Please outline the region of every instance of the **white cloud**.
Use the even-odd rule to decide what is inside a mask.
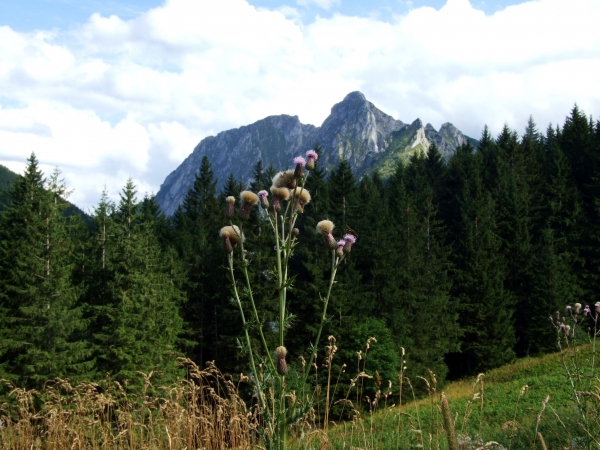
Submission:
[[[339,5],[341,2],[341,0],[296,0],[297,5],[305,6],[313,4],[319,7],[327,10],[329,9],[334,5]]]
[[[85,24],[68,32],[19,33],[5,26],[0,28],[0,163],[18,169],[32,150],[46,167],[60,166],[69,185],[75,188],[72,199],[86,209],[95,204],[105,183],[115,197],[129,176],[138,184],[140,192],[156,192],[161,182],[190,152],[201,138],[275,114],[298,114],[303,122],[319,125],[329,113],[331,106],[353,90],[360,90],[381,109],[406,122],[419,117],[437,127],[448,120],[467,133],[477,138],[485,122],[497,133],[505,122],[521,131],[531,113],[543,130],[550,121],[561,123],[575,101],[588,113],[597,115],[600,107],[600,37],[594,27],[600,20],[600,3],[594,0],[539,0],[512,6],[489,17],[471,6],[468,0],[449,0],[441,10],[421,7],[383,21],[373,17],[349,17],[338,14],[304,24],[298,11],[290,7],[277,10],[256,9],[242,0],[199,2],[195,0],[170,0],[132,20],[93,14]],[[324,8],[334,5],[332,0],[311,0]]]

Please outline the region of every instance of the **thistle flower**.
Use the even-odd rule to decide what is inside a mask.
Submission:
[[[351,234],[345,234],[343,238],[345,242],[344,251],[345,253],[349,253],[351,251],[352,243],[353,245],[356,241],[356,236]]]
[[[296,186],[296,181],[293,170],[286,170],[288,171],[283,171],[276,174],[273,179],[272,182],[273,187],[279,188],[283,188],[294,189]]]
[[[344,254],[344,248],[346,244],[346,241],[342,239],[343,240],[341,240],[337,242],[336,255],[339,258],[343,258]]]
[[[235,225],[229,226],[222,227],[219,233],[223,240],[223,244],[224,248],[227,253],[232,253],[234,248],[239,242],[243,241],[244,237],[239,228]]]
[[[234,205],[235,201],[235,197],[229,195],[226,199],[227,204],[225,214],[228,219],[234,218],[233,217],[235,212]]]
[[[295,205],[299,212],[302,213],[304,212],[304,206],[310,202],[311,198],[309,191],[301,187],[296,187],[294,192],[295,200]]]
[[[281,208],[281,202],[289,199],[290,195],[290,191],[289,188],[272,186],[270,189],[273,196],[272,206],[275,212],[279,212]]]
[[[262,190],[258,192],[258,196],[260,200],[261,206],[262,208],[266,210],[269,206],[269,203],[267,199],[268,195],[268,193],[266,190]]]
[[[283,346],[278,346],[275,351],[275,355],[277,358],[277,370],[278,374],[283,376],[287,374],[288,370],[287,364],[285,359],[287,354],[287,349]]]
[[[307,161],[306,165],[306,169],[310,171],[314,169],[315,165],[315,161],[318,159],[318,155],[316,151],[311,149],[306,152]]]
[[[569,304],[566,308],[566,309],[568,312],[572,312],[572,308]]]
[[[586,305],[584,309],[584,314],[586,317],[588,313],[592,313],[591,312],[589,305]]]
[[[239,216],[240,220],[247,220],[249,217],[251,209],[255,205],[259,202],[259,196],[251,191],[242,191],[240,195],[241,203],[241,207],[239,211]]]
[[[595,305],[595,309],[597,313],[600,313],[600,302],[597,302]]]
[[[576,303],[575,306],[575,313],[578,314],[579,314],[579,313],[581,309],[581,305],[582,307],[581,303]]]
[[[302,178],[303,174],[303,169],[306,164],[306,162],[305,158],[301,156],[296,156],[293,161],[296,166],[294,172],[294,176],[297,180],[298,179]]]
[[[335,226],[334,226],[333,222],[332,222],[328,220],[323,220],[319,222],[318,222],[316,226],[317,231],[320,233],[324,235],[329,234],[331,234]]]
[[[318,223],[316,227],[318,232],[324,236],[326,246],[331,250],[336,250],[338,246],[337,242],[331,233],[334,227],[334,225],[331,221],[327,220],[323,220]]]

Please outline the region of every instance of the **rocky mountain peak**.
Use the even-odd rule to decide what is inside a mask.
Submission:
[[[297,116],[284,115],[270,116],[249,125],[226,131],[203,139],[181,165],[166,178],[156,196],[156,200],[166,214],[170,215],[174,212],[192,186],[203,156],[209,157],[219,190],[230,174],[244,183],[251,181],[254,167],[258,160],[262,160],[263,167],[273,166],[277,169],[292,167],[292,157],[303,154],[317,143],[321,145],[323,152],[319,164],[326,167],[335,167],[341,159],[347,159],[357,177],[375,170],[380,170],[383,176],[390,175],[399,159],[406,159],[417,151],[427,151],[431,142],[435,142],[445,156],[449,155],[467,138],[451,124],[444,124],[439,133],[429,124],[424,128],[421,119],[416,119],[410,126],[381,111],[360,92],[356,91],[348,94],[343,100],[332,107],[331,112],[320,127],[302,124]]]

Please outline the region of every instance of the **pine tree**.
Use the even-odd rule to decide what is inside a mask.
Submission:
[[[59,172],[55,171],[46,183],[39,168],[36,156],[31,154],[25,174],[14,183],[10,192],[12,203],[0,218],[0,280],[0,297],[3,311],[2,344],[0,348],[0,366],[4,376],[14,381],[20,386],[40,388],[48,378],[83,375],[91,370],[90,357],[87,342],[73,339],[83,327],[82,309],[79,303],[84,287],[73,283],[75,265],[74,244],[67,226],[68,222],[63,214],[68,205],[65,199],[69,194]]]
[[[176,373],[175,357],[177,353],[175,344],[182,325],[179,309],[184,300],[183,295],[170,276],[165,265],[164,255],[154,233],[152,220],[148,214],[144,217],[137,199],[134,185],[130,179],[122,190],[119,204],[114,213],[114,221],[111,252],[105,254],[105,266],[110,272],[110,279],[107,284],[106,301],[101,310],[101,329],[95,336],[97,344],[98,364],[102,372],[110,372],[118,381],[129,380],[130,384],[140,380],[136,372],[160,371],[166,376]]]
[[[453,275],[454,282],[452,294],[459,302],[459,322],[464,333],[461,346],[461,353],[450,355],[448,360],[453,376],[477,373],[506,363],[514,358],[515,331],[514,320],[514,301],[510,293],[504,288],[505,271],[504,262],[499,252],[501,245],[494,216],[495,206],[490,193],[484,186],[484,169],[485,155],[479,152],[474,155],[464,150],[458,154],[460,168],[451,161],[450,169],[465,175],[458,192],[457,226],[454,230]]]

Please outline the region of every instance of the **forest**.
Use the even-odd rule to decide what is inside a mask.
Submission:
[[[339,235],[349,231],[357,237],[350,256],[338,270],[324,336],[335,335],[339,349],[336,364],[356,365],[357,354],[369,337],[377,338],[369,353],[369,366],[377,369],[383,379],[396,380],[399,368],[405,363],[407,376],[424,375],[429,368],[442,380],[474,375],[527,355],[538,355],[556,350],[556,331],[548,319],[567,304],[593,305],[599,301],[600,223],[600,126],[575,105],[562,126],[550,126],[542,133],[531,118],[522,135],[506,126],[496,137],[484,128],[477,149],[466,143],[446,162],[433,144],[426,155],[416,155],[406,164],[399,162],[391,178],[383,180],[377,172],[357,181],[347,160],[329,171],[317,166],[305,180],[312,199],[298,219],[299,245],[290,264],[293,282],[289,287],[288,306],[292,319],[285,332],[291,370],[309,350],[331,270],[327,250],[314,226],[322,219],[332,220]],[[89,217],[68,210],[68,190],[58,170],[48,175],[41,174],[35,154],[30,156],[26,172],[10,183],[0,217],[0,377],[24,388],[41,388],[46,380],[58,377],[91,381],[108,377],[134,387],[143,382],[136,372],[155,372],[166,384],[182,375],[176,359],[184,355],[200,366],[211,360],[225,373],[248,373],[247,361],[238,349],[242,326],[227,275],[227,256],[218,230],[228,223],[224,214],[228,195],[238,198],[241,191],[268,189],[276,172],[290,167],[265,167],[257,160],[252,184],[244,186],[231,175],[218,193],[210,161],[204,157],[191,190],[172,217],[165,217],[152,197],[139,195],[132,181],[126,183],[116,204],[105,193]],[[273,240],[261,211],[255,207],[245,229],[250,272],[260,319],[269,332],[265,337],[275,343],[280,325],[275,313]]]

